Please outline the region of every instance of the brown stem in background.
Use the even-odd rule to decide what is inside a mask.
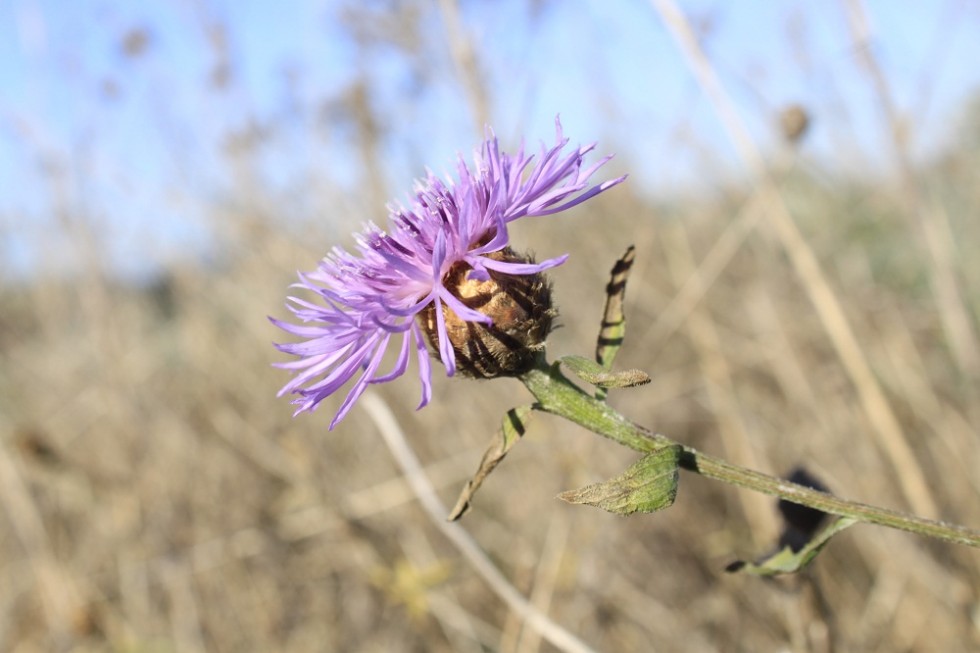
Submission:
[[[841,304],[824,273],[815,254],[793,219],[786,204],[769,173],[760,151],[748,132],[697,39],[689,22],[673,0],[650,0],[675,38],[693,73],[711,102],[744,163],[754,176],[761,205],[770,226],[780,241],[795,269],[842,363],[858,393],[861,404],[871,423],[879,445],[895,470],[899,485],[906,500],[915,512],[932,516],[939,514],[935,500],[903,430],[864,354]]]
[[[980,378],[980,350],[971,322],[970,313],[964,301],[955,270],[958,253],[947,215],[942,208],[926,199],[915,176],[909,146],[911,135],[908,123],[896,105],[887,80],[872,50],[872,36],[863,2],[859,0],[846,0],[848,22],[856,47],[856,54],[860,58],[888,126],[899,178],[898,193],[922,235],[930,262],[931,283],[946,336],[954,353],[952,360],[973,383]]]

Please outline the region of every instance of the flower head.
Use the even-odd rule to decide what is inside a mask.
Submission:
[[[584,168],[584,156],[594,148],[594,144],[563,154],[567,141],[556,119],[556,143],[550,150],[542,146],[539,158],[525,154],[523,146],[513,155],[501,152],[492,132],[476,154],[473,171],[459,158],[456,180],[442,181],[429,172],[426,178],[417,182],[411,207],[391,206],[387,232],[370,223],[356,238],[356,255],[336,247],[312,273],[300,274],[297,286],[313,293],[315,301],[290,296],[289,309],[303,324],[294,324],[269,318],[274,324],[304,340],[275,346],[299,359],[275,365],[296,373],[278,394],[296,393],[297,413],[312,410],[326,397],[357,377],[329,428],[341,421],[369,384],[390,381],[405,373],[413,353],[417,360],[422,393],[419,409],[431,400],[430,363],[425,341],[429,340],[450,377],[457,371],[457,354],[463,364],[469,361],[466,344],[457,337],[468,326],[495,329],[496,337],[507,339],[512,333],[532,331],[539,345],[551,326],[550,288],[540,273],[566,261],[567,254],[538,263],[511,251],[508,224],[519,218],[555,214],[572,207],[625,180],[625,176],[590,187],[588,180],[611,156]],[[506,310],[498,314],[486,309],[492,302],[473,301],[498,286],[518,289],[514,301],[503,301]],[[383,356],[393,341],[401,347],[392,370],[381,371]],[[495,376],[501,370],[479,371],[468,365],[462,370],[484,376]],[[532,329],[523,322],[536,315],[547,321]],[[514,328],[507,328],[500,322],[513,315]],[[535,303],[547,296],[549,305],[535,309]]]

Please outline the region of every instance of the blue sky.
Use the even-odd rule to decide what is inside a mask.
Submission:
[[[228,134],[250,124],[270,128],[253,172],[271,196],[282,195],[299,219],[331,219],[307,189],[316,182],[357,196],[366,178],[348,129],[329,121],[351,87],[361,78],[384,129],[382,177],[397,200],[426,166],[445,171],[458,151],[468,155],[479,137],[452,63],[438,2],[418,2],[418,32],[395,30],[399,38],[417,38],[419,54],[414,58],[384,40],[359,45],[342,18],[355,0],[244,1],[0,0],[0,180],[0,247],[8,272],[22,273],[63,254],[70,269],[72,253],[58,211],[80,216],[106,246],[112,267],[126,274],[150,274],[177,252],[206,252],[210,236],[203,210],[239,191],[227,154]],[[636,0],[462,2],[462,18],[487,81],[493,126],[504,142],[551,140],[557,112],[573,141],[597,141],[620,154],[617,165],[633,174],[633,188],[652,195],[708,183],[736,165],[731,146],[651,4]],[[887,169],[889,158],[881,116],[848,28],[844,3],[680,1],[679,5],[704,34],[705,47],[759,143],[773,146],[772,114],[790,102],[803,103],[816,118],[803,154],[839,172]],[[891,2],[867,1],[872,50],[883,68],[900,109],[907,114],[920,157],[948,140],[950,121],[980,83],[980,10],[960,1]],[[211,82],[224,55],[230,60],[231,82],[219,90]],[[135,57],[124,54],[124,38],[141,31],[148,38]],[[372,219],[383,221],[386,198],[361,198],[352,205],[373,207]],[[225,55],[216,45],[217,25],[222,26]],[[385,23],[380,14],[368,26],[373,29]]]

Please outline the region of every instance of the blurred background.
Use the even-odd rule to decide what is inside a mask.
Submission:
[[[276,392],[287,378],[270,343],[283,339],[265,316],[283,317],[287,285],[368,220],[384,224],[386,202],[406,199],[415,177],[452,170],[457,154],[469,159],[489,123],[507,149],[552,142],[558,113],[573,144],[599,141],[598,154],[617,153],[601,178],[630,173],[627,183],[564,215],[515,224],[515,243],[544,257],[572,254],[552,275],[563,326],[548,340],[551,356],[592,353],[609,269],[630,243],[638,255],[627,293],[628,333],[618,364],[650,371],[654,383],[609,398],[624,414],[675,439],[768,473],[783,475],[802,465],[842,496],[980,527],[980,258],[980,7],[967,1],[796,3],[681,1],[679,15],[664,1],[308,0],[304,2],[3,0],[0,11],[0,651],[555,651],[503,603],[424,514],[362,406],[331,433],[326,428],[344,393],[298,419]],[[565,422],[538,415],[523,440],[488,480],[462,524],[521,594],[599,651],[955,651],[980,649],[980,552],[858,525],[835,539],[807,572],[775,582],[724,573],[726,563],[765,554],[780,529],[773,501],[684,474],[676,504],[665,513],[625,518],[555,500],[557,493],[619,474],[636,456]],[[394,413],[444,502],[452,505],[506,409],[530,400],[519,382],[446,379],[435,367],[433,404],[416,413],[419,389],[411,374],[376,391]]]

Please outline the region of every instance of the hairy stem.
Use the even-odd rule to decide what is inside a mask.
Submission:
[[[980,548],[980,532],[963,526],[941,522],[839,498],[830,494],[736,465],[703,453],[689,446],[681,445],[683,452],[679,464],[682,469],[733,485],[774,496],[831,514]],[[630,421],[602,401],[598,401],[573,384],[562,374],[557,365],[552,366],[542,359],[536,367],[523,375],[522,380],[538,402],[537,409],[560,416],[632,449],[645,453],[677,443]]]

